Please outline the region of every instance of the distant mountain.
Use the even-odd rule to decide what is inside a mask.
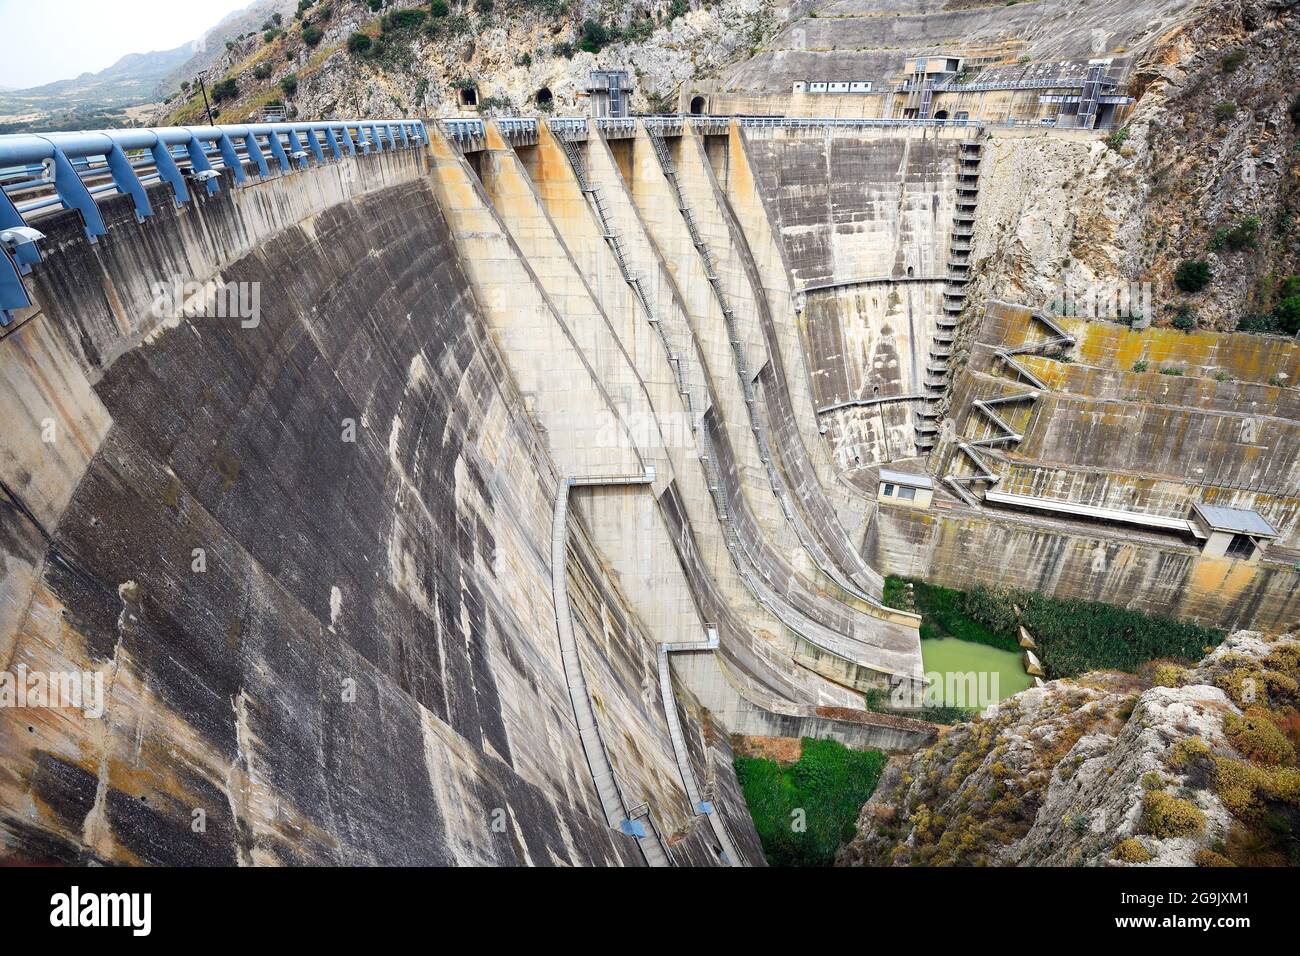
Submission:
[[[106,69],[96,72],[86,72],[74,78],[56,81],[35,87],[5,90],[0,101],[0,109],[8,113],[16,103],[20,107],[43,106],[124,106],[149,101],[157,92],[164,77],[194,55],[192,45],[187,43],[170,50],[128,54]]]
[[[131,108],[160,101],[164,93],[174,90],[180,83],[216,62],[226,51],[226,42],[246,33],[256,31],[274,12],[288,18],[296,7],[296,0],[256,0],[248,6],[229,14],[201,37],[170,50],[128,54],[104,70],[28,88],[0,88],[0,133],[34,130],[74,129],[123,125],[140,121]]]
[[[200,72],[213,66],[225,55],[227,42],[248,33],[261,32],[263,26],[274,14],[279,13],[286,24],[291,21],[293,13],[297,8],[297,0],[255,0],[245,8],[231,12],[194,44],[193,56],[177,65],[163,80],[164,90],[171,90],[179,86],[181,81],[191,79]]]

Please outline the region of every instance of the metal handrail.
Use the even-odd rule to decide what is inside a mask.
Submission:
[[[356,153],[426,146],[430,140],[421,120],[397,119],[268,123],[0,135],[0,232],[5,238],[0,250],[0,326],[9,324],[11,311],[32,304],[21,280],[40,259],[39,241],[45,237],[28,226],[28,216],[53,208],[77,209],[88,241],[94,242],[107,231],[96,197],[112,194],[130,196],[138,222],[149,218],[155,212],[145,186],[158,181],[169,183],[177,206],[189,201],[191,189],[202,187],[211,195],[220,191],[220,171],[227,170],[238,184],[270,175],[273,160],[283,172]],[[33,194],[19,205],[10,197]]]

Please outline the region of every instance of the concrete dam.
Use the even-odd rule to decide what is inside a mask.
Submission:
[[[926,686],[917,616],[882,603],[884,575],[1031,587],[1224,626],[1278,628],[1300,616],[1300,438],[1294,388],[1300,348],[1279,337],[1143,330],[1053,317],[1028,304],[974,299],[986,198],[990,159],[1034,147],[1026,131],[941,119],[783,121],[700,115],[627,118],[338,122],[0,138],[0,167],[33,166],[32,176],[0,202],[3,428],[0,432],[0,658],[7,673],[97,675],[101,706],[0,707],[0,856],[32,862],[157,864],[764,865],[764,854],[732,767],[732,735],[830,738],[854,747],[912,751],[934,739],[936,726],[868,699],[911,699]]]

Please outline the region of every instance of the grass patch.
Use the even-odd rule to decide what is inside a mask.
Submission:
[[[776,866],[830,866],[840,845],[854,835],[857,815],[874,790],[887,761],[883,752],[852,750],[835,741],[802,738],[802,755],[797,763],[784,767],[770,760],[737,756],[733,764],[769,864]]]

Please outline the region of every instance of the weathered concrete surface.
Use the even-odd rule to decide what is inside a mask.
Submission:
[[[810,536],[815,542],[817,561],[831,563],[837,584],[848,578],[859,592],[878,599],[882,585],[880,576],[860,559],[806,444],[802,425],[816,421],[807,406],[801,410],[795,398],[807,395],[801,388],[791,393],[791,377],[787,375],[784,347],[772,309],[772,302],[742,224],[719,179],[702,138],[690,131],[676,143],[676,174],[694,221],[705,234],[715,270],[723,279],[738,328],[750,329],[751,341],[762,344],[761,365],[746,367],[755,387],[757,411],[784,499],[790,500],[800,513],[800,539],[808,548]],[[762,207],[750,210],[749,219],[756,222],[762,218]],[[824,452],[824,445],[814,439],[814,449]],[[751,203],[757,198],[751,192],[743,197]]]
[[[943,310],[959,174],[958,146],[969,135],[963,130],[900,128],[878,130],[828,127],[820,129],[754,129],[742,133],[745,157],[779,242],[791,287],[800,292],[797,319],[810,376],[811,396],[837,469],[867,485],[863,472],[880,462],[915,457],[917,395],[926,395],[927,364]]]
[[[652,392],[630,361],[631,352],[621,342],[640,343],[645,322],[634,307],[613,316],[603,310],[594,291],[599,283],[613,288],[612,302],[620,305],[612,271],[591,242],[593,220],[582,221],[585,208],[572,169],[541,157],[563,155],[548,133],[529,162],[538,187],[529,182],[524,164],[494,131],[489,132],[489,151],[477,164],[486,197],[519,246],[533,272],[572,331],[595,373],[629,418],[658,424]],[[618,571],[632,602],[661,642],[680,641],[686,635],[703,633],[705,623],[695,616],[689,580],[681,574],[676,554],[655,512],[655,498],[626,488],[595,488],[581,496],[583,511],[590,516],[590,533]],[[637,430],[632,438],[658,469],[657,482],[673,481],[675,475],[701,475],[695,442],[679,443],[661,429]],[[723,720],[741,708],[742,689],[712,685],[707,699]],[[583,260],[598,272],[596,281],[585,280],[569,250],[568,237],[587,248]],[[637,353],[647,369],[662,369],[666,359],[661,350]],[[734,628],[728,626],[723,652],[728,657],[735,642]],[[675,392],[658,389],[658,398],[672,409]],[[849,739],[868,740],[856,726],[843,732]],[[860,682],[838,670],[831,672],[843,683]],[[586,154],[605,145],[596,140]],[[764,708],[749,704],[744,711],[760,711]],[[818,729],[835,723],[817,720]]]
[[[1036,0],[1032,3],[954,6],[941,0],[836,0],[812,5],[818,16],[795,19],[778,33],[767,49],[724,73],[720,88],[745,92],[789,94],[794,80],[872,80],[878,85],[902,68],[906,57],[915,53],[963,51],[1000,55],[1009,63],[1020,55],[1048,61],[1120,55],[1140,47],[1194,14],[1197,3],[1186,0],[1098,0],[1082,5],[1063,0]],[[869,97],[831,97],[848,105]],[[809,96],[810,101],[829,99]]]
[[[614,152],[621,180],[606,176],[601,185],[614,194],[625,188],[653,245],[650,261],[633,261],[637,270],[666,269],[689,324],[681,333],[703,359],[705,384],[713,400],[705,417],[738,546],[743,550],[748,582],[761,602],[772,608],[797,638],[798,658],[824,675],[861,689],[899,678],[916,679],[922,672],[914,620],[894,620],[898,615],[878,615],[864,602],[838,601],[824,591],[817,562],[807,553],[794,526],[795,516],[782,514],[753,429],[720,301],[709,284],[705,261],[696,250],[669,182],[644,130],[633,140],[621,140]],[[732,259],[733,283],[743,280],[742,266]],[[715,234],[723,226],[715,220]]]
[[[160,863],[641,863],[635,843],[605,826],[579,746],[561,670],[549,586],[549,510],[557,468],[489,334],[419,152],[386,152],[218,193],[175,212],[159,193],[154,217],[140,227],[122,202],[105,204],[110,234],[89,247],[74,215],[41,224],[51,239],[31,286],[38,310],[3,340],[6,393],[26,398],[0,442],[4,498],[0,655],[6,668],[103,670],[107,711],[99,721],[72,709],[4,709],[0,716],[0,848],[15,859]],[[589,539],[576,535],[568,550],[584,635],[602,652],[586,656],[592,682],[619,732],[607,734],[628,799],[645,802],[679,862],[718,862],[686,801],[657,699],[641,695],[651,643]],[[149,313],[149,283],[175,276],[262,283],[257,327],[207,316],[161,321]],[[730,750],[687,691],[678,689],[688,734],[698,739],[696,765],[750,861],[761,861],[743,805],[717,776]],[[54,419],[54,440],[43,458],[30,419]]]
[[[719,531],[720,523],[703,483],[704,473],[690,422],[636,436],[639,442],[663,440],[675,471],[662,475],[673,483],[659,501],[660,517],[638,496],[597,489],[586,501],[594,534],[620,574],[629,595],[661,641],[681,641],[684,635],[702,633],[705,620],[719,625],[723,654],[789,708],[795,700],[843,700],[860,707],[842,688],[807,686],[809,674],[790,687],[781,673],[768,675],[774,664],[751,655],[755,632],[791,653],[795,643],[778,618],[754,600],[752,586],[744,583]],[[503,219],[519,238],[521,248],[534,247],[543,261],[549,261],[538,242],[569,251],[562,284],[555,274],[541,280],[560,289],[588,289],[587,310],[600,298],[611,328],[617,331],[625,354],[636,354],[650,392],[662,385],[667,357],[657,333],[652,351],[642,345],[650,321],[631,299],[609,245],[582,196],[572,168],[549,133],[544,133],[537,148],[526,150],[525,162],[547,214],[544,224],[535,205],[514,200],[503,188],[513,164],[504,153],[483,167],[489,194]],[[601,189],[601,202],[623,248],[647,278],[658,270],[659,279],[645,282],[656,316],[673,329],[669,341],[681,343],[673,354],[694,348],[681,303],[620,180],[614,155],[602,140],[591,138],[578,154],[587,178]],[[729,707],[728,700],[750,689],[742,682],[732,687],[714,686],[708,698],[710,707]],[[669,371],[673,393],[659,398],[671,410],[681,398]],[[708,396],[701,376],[687,376]],[[692,601],[704,616],[692,621]],[[697,568],[697,555],[704,558],[709,568]],[[573,268],[581,263],[581,278]]]
[[[976,510],[957,505],[932,513],[880,507],[866,539],[866,557],[884,569],[958,587],[981,583],[1031,587],[1054,595],[1110,602],[1227,627],[1289,628],[1300,613],[1295,545],[1300,477],[1300,442],[1291,390],[1251,382],[1217,381],[1207,373],[1230,367],[1243,377],[1271,375],[1294,360],[1290,342],[1265,336],[1122,329],[1114,324],[1064,321],[1062,325],[1079,339],[1070,363],[1031,354],[1016,357],[1051,389],[1043,393],[1015,380],[994,353],[1043,339],[1045,333],[1026,308],[993,302],[975,326],[970,357],[953,384],[951,420],[931,460],[941,476],[964,467],[954,442],[994,434],[986,418],[973,407],[974,400],[1030,391],[1036,400],[1001,406],[999,412],[1025,439],[978,451],[1000,477],[997,490],[1184,519],[1194,501],[1257,509],[1281,534],[1262,562],[1204,557],[1193,537],[991,506]],[[1182,368],[1184,375],[1161,375],[1161,366]],[[1127,370],[1150,355],[1148,371]]]

